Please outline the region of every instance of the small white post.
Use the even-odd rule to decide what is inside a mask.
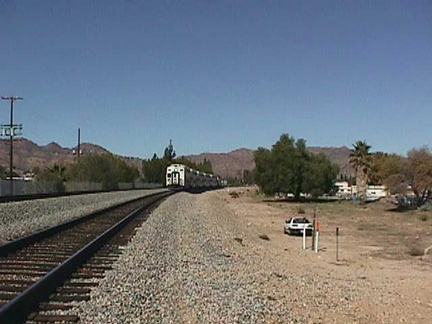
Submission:
[[[306,229],[303,229],[303,249],[306,249]]]
[[[319,231],[316,231],[315,246],[315,253],[318,253],[319,241]]]

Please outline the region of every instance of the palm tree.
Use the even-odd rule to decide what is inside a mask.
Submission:
[[[364,202],[366,198],[367,188],[368,183],[369,179],[369,174],[371,167],[371,154],[369,151],[371,146],[366,143],[366,141],[358,141],[353,145],[353,149],[351,149],[350,158],[350,163],[353,167],[355,169],[356,175],[357,194],[361,202]]]

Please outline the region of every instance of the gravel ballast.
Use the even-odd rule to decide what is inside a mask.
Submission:
[[[276,311],[269,307],[267,296],[261,296],[254,291],[254,279],[249,271],[241,271],[243,262],[235,252],[237,242],[232,240],[232,236],[218,222],[222,219],[214,218],[218,214],[201,205],[197,196],[181,193],[169,198],[159,207],[137,233],[132,243],[125,248],[116,265],[116,270],[108,272],[107,276],[96,290],[92,292],[91,302],[81,304],[82,312],[80,316],[83,323],[212,323],[230,322],[260,322],[260,318]],[[281,309],[275,315],[283,317],[286,310]],[[229,237],[229,246],[225,247],[224,237]]]
[[[80,217],[100,209],[106,208],[119,203],[136,198],[158,192],[165,189],[125,191],[72,196],[7,203],[0,204],[0,244],[23,236],[42,229],[59,224],[72,219]]]
[[[317,289],[319,298],[310,299],[308,303],[321,308],[324,301],[335,311],[342,311],[349,315],[349,303],[356,295],[356,288],[320,281],[312,275],[299,276],[290,272],[286,262],[279,262],[278,257],[265,247],[268,242],[259,238],[260,233],[249,230],[245,233],[245,224],[239,222],[214,192],[195,195],[181,193],[169,198],[154,211],[148,220],[137,232],[131,243],[127,246],[114,267],[91,293],[91,301],[80,303],[81,323],[308,323],[308,313],[314,313],[314,308],[305,313],[306,304],[301,299],[301,294],[312,297],[312,289]],[[327,300],[326,294],[330,291],[334,297]],[[297,308],[293,313],[293,304]]]

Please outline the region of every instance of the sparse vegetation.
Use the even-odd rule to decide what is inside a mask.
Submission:
[[[304,211],[303,207],[299,206],[297,210],[297,213],[300,214],[305,214],[305,209]]]
[[[411,248],[414,239],[421,248],[430,244],[430,236],[432,216],[432,211],[411,210],[405,213],[396,212],[395,206],[388,201],[384,200],[375,203],[367,204],[367,208],[360,208],[348,201],[330,202],[324,203],[320,202],[300,203],[291,202],[287,203],[282,201],[274,202],[270,202],[263,195],[259,196],[242,196],[241,199],[248,199],[251,204],[262,202],[262,204],[271,208],[278,209],[272,211],[271,215],[279,214],[282,215],[281,222],[287,219],[287,215],[297,215],[300,208],[304,209],[307,214],[309,210],[320,209],[316,216],[323,225],[323,235],[328,235],[333,236],[336,227],[340,228],[340,232],[347,236],[353,237],[360,242],[369,242],[361,244],[376,246],[380,248],[374,251],[374,255],[378,257],[391,258],[397,259],[410,257]]]

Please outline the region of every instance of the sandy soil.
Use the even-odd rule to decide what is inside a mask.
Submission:
[[[258,194],[255,188],[231,188],[215,193],[226,205],[252,235],[259,233],[267,235],[271,240],[262,242],[270,251],[268,258],[278,258],[278,263],[286,264],[287,273],[293,277],[297,276],[308,281],[307,286],[316,288],[287,292],[278,288],[272,293],[286,295],[281,299],[290,303],[294,313],[298,314],[304,323],[432,323],[432,248],[427,255],[421,256],[426,248],[432,245],[432,212],[423,211],[395,212],[389,201],[382,201],[364,206],[355,205],[351,202],[311,203],[298,203],[269,200]],[[311,249],[311,237],[307,238],[307,250],[302,250],[302,236],[290,236],[283,233],[284,220],[294,216],[305,216],[312,221],[314,212],[322,225],[319,254]],[[336,261],[336,227],[339,227],[339,253]],[[287,274],[276,274],[279,280]],[[304,210],[306,214],[299,214],[299,208]],[[338,298],[345,308],[339,307]],[[274,287],[281,286],[275,281]]]

